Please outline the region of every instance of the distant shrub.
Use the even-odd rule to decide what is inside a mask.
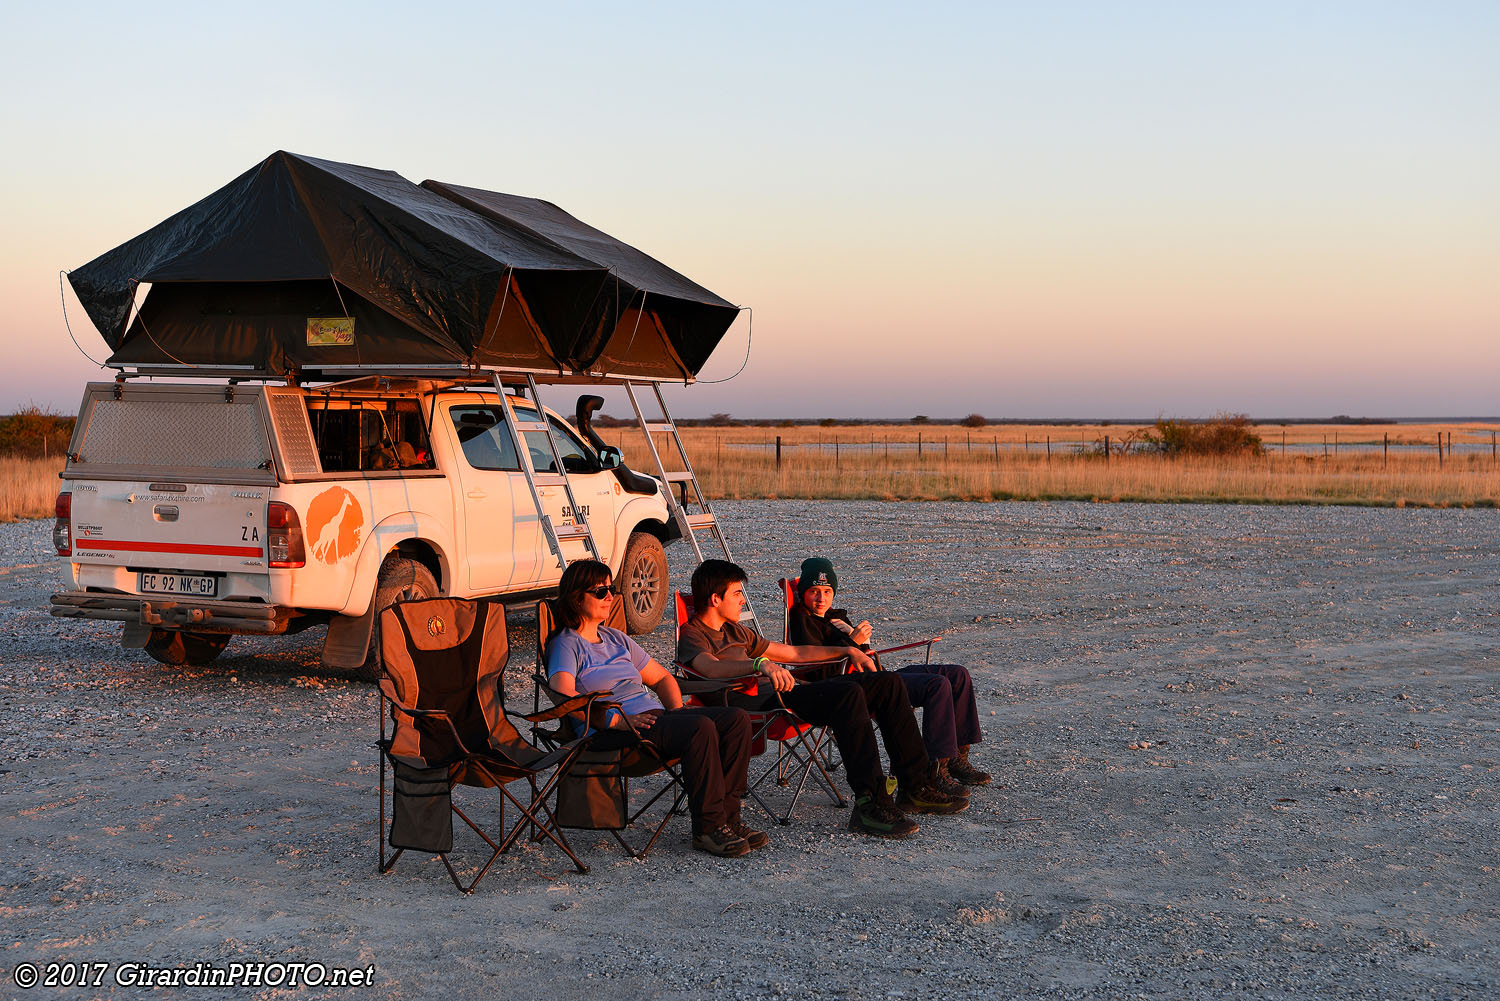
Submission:
[[[0,418],[0,453],[29,457],[56,456],[65,451],[73,432],[74,418],[62,416],[34,404],[28,404],[15,414]]]
[[[1263,451],[1262,438],[1253,432],[1248,415],[1223,413],[1204,421],[1196,421],[1178,418],[1159,418],[1152,428],[1142,433],[1137,447],[1141,450],[1172,456],[1187,455],[1260,455]]]
[[[819,425],[825,427],[830,427],[837,426],[839,422],[833,418],[824,418],[819,421]]]
[[[984,427],[987,423],[986,419],[983,415],[976,413],[971,413],[960,421],[961,425],[972,428]]]
[[[728,426],[732,426],[736,423],[728,413],[713,413],[704,422],[705,426],[721,427]]]
[[[924,424],[928,423],[930,419],[927,415],[916,415],[911,419],[911,423],[916,424]]]

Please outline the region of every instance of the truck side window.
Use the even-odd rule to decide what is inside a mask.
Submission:
[[[323,472],[352,472],[435,468],[417,400],[309,398],[308,412]]]
[[[519,465],[511,438],[498,408],[489,406],[468,405],[450,407],[450,415],[467,462],[473,468],[482,470],[519,471]]]
[[[601,468],[596,456],[561,422],[549,415],[548,422],[552,439],[567,472],[574,473],[598,472]],[[551,451],[542,432],[525,432],[528,449],[535,471],[539,473],[551,473],[556,471]],[[536,411],[529,407],[515,406],[518,421],[537,421]]]

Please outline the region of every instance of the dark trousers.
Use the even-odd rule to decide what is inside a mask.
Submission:
[[[737,825],[740,821],[741,800],[746,793],[751,734],[750,717],[740,708],[714,706],[682,708],[661,713],[651,726],[641,731],[640,736],[654,745],[666,756],[680,758],[694,834],[701,834],[724,825]]]
[[[896,672],[905,684],[911,705],[923,711],[922,729],[924,745],[930,758],[937,760],[953,758],[957,755],[958,747],[979,743],[981,739],[976,701],[971,677],[967,669],[959,665],[939,664],[922,664],[905,667]]]
[[[782,705],[813,726],[830,726],[843,759],[849,784],[856,797],[872,794],[881,799],[885,794],[884,778],[873,728],[878,723],[893,772],[904,785],[926,780],[930,763],[901,677],[888,671],[845,675],[822,681],[798,684],[791,691],[780,693]],[[776,692],[763,680],[756,696],[731,698],[732,703],[763,712],[778,705]]]

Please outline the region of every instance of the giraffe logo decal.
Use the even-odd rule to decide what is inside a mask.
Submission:
[[[329,565],[333,565],[357,552],[362,534],[364,515],[359,503],[352,493],[341,487],[331,487],[314,498],[307,509],[309,550],[313,558]]]

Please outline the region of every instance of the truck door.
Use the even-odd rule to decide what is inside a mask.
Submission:
[[[566,424],[550,413],[547,420],[551,436],[568,474],[574,495],[588,522],[603,561],[610,562],[615,544],[615,498],[612,489],[616,481],[613,475],[602,470],[597,456]],[[557,525],[575,522],[576,513],[566,509],[566,494],[559,485],[540,488],[545,509]],[[534,469],[539,473],[555,472],[554,460],[542,432],[536,431],[524,434]],[[537,574],[530,581],[537,585],[555,584],[561,578],[561,569],[547,548],[545,538],[541,538]],[[590,555],[581,539],[565,543],[565,552],[570,562]],[[536,410],[524,405],[516,405],[515,410],[519,421],[536,421]]]
[[[538,519],[499,405],[484,403],[455,403],[447,409],[457,445],[460,544],[468,567],[470,589],[476,592],[489,592],[521,586],[537,578],[540,552],[546,549]]]

